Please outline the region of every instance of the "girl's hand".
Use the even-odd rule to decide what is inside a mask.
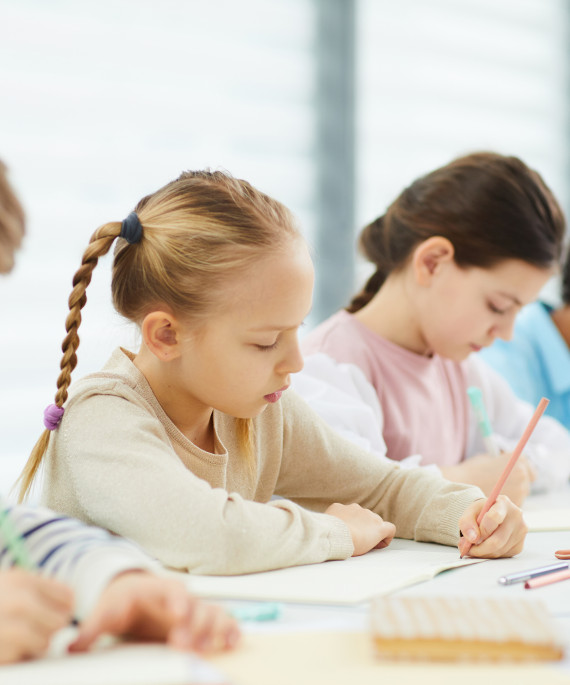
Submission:
[[[14,568],[0,573],[0,663],[7,663],[42,655],[48,647],[53,634],[68,624],[72,617],[73,603],[73,593],[68,587],[55,580]]]
[[[481,488],[485,495],[489,495],[511,456],[511,453],[502,452],[499,456],[495,457],[485,454],[476,455],[456,465],[441,468],[442,473],[445,478],[454,482],[461,482],[476,485]],[[503,494],[507,495],[516,505],[521,505],[530,492],[530,487],[536,476],[534,470],[526,458],[521,455],[517,461],[507,480],[503,489]]]
[[[220,607],[206,603],[190,595],[184,585],[177,580],[159,577],[147,572],[134,571],[121,574],[111,581],[102,594],[93,613],[81,626],[77,640],[70,647],[70,651],[84,651],[103,633],[132,637],[143,640],[164,641],[178,649],[205,652],[234,647],[241,635],[237,622]]]
[[[325,513],[340,519],[349,527],[354,547],[353,556],[362,555],[374,548],[380,548],[387,547],[393,539],[396,531],[394,524],[383,520],[379,515],[355,503],[348,505],[336,503],[328,507]]]
[[[522,551],[525,537],[528,530],[523,518],[521,510],[505,495],[499,495],[495,503],[484,516],[479,527],[476,520],[485,502],[483,499],[475,502],[468,508],[460,519],[459,526],[464,538],[459,542],[459,548],[461,555],[466,545],[465,540],[473,543],[468,553],[469,556],[484,558],[508,557],[516,555]]]

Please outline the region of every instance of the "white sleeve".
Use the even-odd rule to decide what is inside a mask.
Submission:
[[[473,353],[465,363],[467,382],[482,389],[484,402],[500,449],[510,451],[515,447],[536,408],[517,397],[504,379],[481,358]],[[554,490],[565,486],[570,478],[570,434],[554,417],[542,416],[523,452],[538,473],[532,488],[533,492]],[[470,407],[469,433],[466,457],[486,451],[478,430],[474,413]]]
[[[375,390],[358,366],[348,363],[339,363],[323,352],[306,356],[303,371],[293,375],[293,387],[297,393],[301,395],[314,411],[341,435],[355,444],[384,460],[390,461],[383,435],[383,413]],[[412,455],[398,462],[404,468],[413,468],[421,465],[421,455]],[[424,467],[435,473],[440,473],[439,467],[433,465]]]
[[[18,505],[5,509],[9,523],[20,539],[27,557],[33,568],[45,575],[55,578],[73,588],[75,595],[75,616],[79,619],[85,618],[93,609],[105,587],[116,575],[129,570],[146,570],[159,569],[159,565],[133,544],[110,534],[102,529],[87,526],[74,519],[59,515],[48,509],[37,507]],[[18,562],[3,536],[0,540],[0,569],[9,568]]]

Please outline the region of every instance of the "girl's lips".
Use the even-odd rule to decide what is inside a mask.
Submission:
[[[290,386],[285,386],[279,390],[272,393],[264,396],[264,398],[267,402],[274,403],[278,401],[281,397],[283,393]]]
[[[473,351],[477,352],[481,350],[482,348],[482,346],[479,346],[474,344],[470,344],[470,348],[471,347]]]

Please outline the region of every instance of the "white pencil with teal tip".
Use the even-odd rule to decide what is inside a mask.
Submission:
[[[474,386],[467,388],[467,393],[476,417],[486,450],[488,454],[494,457],[499,456],[499,451],[490,421],[483,402],[483,397],[481,389]]]

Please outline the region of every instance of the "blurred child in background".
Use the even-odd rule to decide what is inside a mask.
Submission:
[[[490,153],[478,153],[461,157],[411,183],[387,210],[362,231],[359,245],[376,270],[348,307],[319,325],[303,341],[306,364],[304,374],[338,390],[352,377],[347,394],[372,405],[377,421],[367,424],[366,432],[376,431],[376,448],[397,462],[418,454],[422,465],[436,465],[449,480],[475,484],[489,495],[535,408],[517,399],[504,380],[479,358],[478,352],[500,338],[509,340],[518,311],[533,300],[558,267],[566,225],[559,205],[539,175],[516,158]],[[519,505],[531,489],[552,489],[567,484],[570,473],[570,435],[558,422],[544,417],[538,425],[525,452],[507,482],[505,492]],[[359,425],[350,423],[358,409],[347,412],[342,397],[336,403],[308,388],[307,399],[334,425],[363,438]],[[467,393],[468,386],[480,387],[501,454],[493,457],[486,452]]]

